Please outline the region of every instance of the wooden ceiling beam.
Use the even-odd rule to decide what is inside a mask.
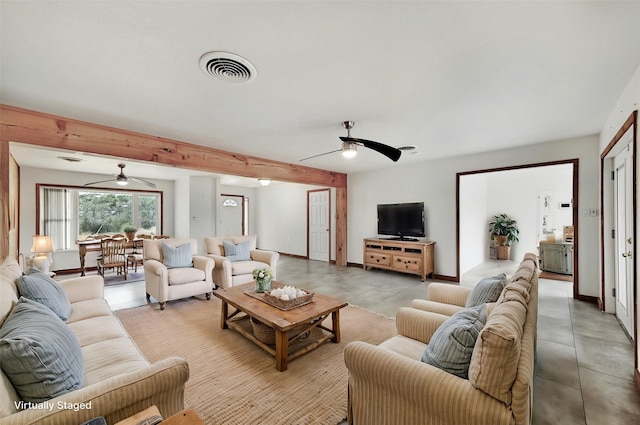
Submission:
[[[3,143],[17,142],[78,152],[83,152],[144,161],[183,168],[254,178],[267,178],[280,181],[334,187],[346,187],[346,174],[234,153],[194,144],[119,129],[0,104],[0,138]]]

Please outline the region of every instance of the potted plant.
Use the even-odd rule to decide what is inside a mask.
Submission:
[[[497,259],[509,259],[510,252],[509,248],[512,243],[518,241],[519,230],[515,220],[511,218],[505,213],[495,215],[490,223],[488,228],[491,240],[496,241],[497,245]]]
[[[126,235],[126,236],[129,241],[133,241],[135,237],[135,234],[137,230],[136,228],[130,225],[125,225],[122,230]]]

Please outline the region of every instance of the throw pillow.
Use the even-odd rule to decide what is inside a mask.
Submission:
[[[84,361],[79,341],[70,329],[47,307],[37,302],[22,297],[0,328],[0,367],[12,383],[21,399],[28,402],[42,402],[82,387],[84,378]]]
[[[499,275],[482,279],[474,288],[467,299],[465,307],[473,307],[478,305],[497,301],[506,284],[506,275],[503,273],[499,274]]]
[[[434,333],[421,359],[422,361],[459,377],[467,379],[469,367],[476,340],[487,320],[485,304],[478,306],[464,309],[454,314],[441,325]]]
[[[40,303],[51,309],[58,317],[64,321],[68,319],[72,311],[71,304],[66,294],[60,285],[48,275],[35,269],[31,269],[28,275],[21,276],[18,281],[18,289],[19,295]]]
[[[163,263],[167,268],[184,268],[193,266],[192,252],[192,248],[190,243],[185,244],[175,247],[162,241]]]
[[[250,245],[249,241],[243,242],[236,244],[229,242],[225,240],[223,244],[225,255],[228,258],[233,262],[236,261],[246,261],[250,260]]]

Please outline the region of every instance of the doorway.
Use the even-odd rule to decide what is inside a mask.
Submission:
[[[248,198],[242,195],[221,194],[222,204],[220,226],[220,230],[218,234],[223,236],[248,235]]]
[[[307,211],[308,233],[307,242],[308,240],[308,259],[326,262],[330,262],[330,237],[331,233],[330,220],[330,212],[331,208],[330,201],[330,189],[311,190],[307,191]]]
[[[578,159],[565,160],[508,167],[463,172],[457,174],[457,275],[458,281],[467,270],[492,259],[487,225],[490,217],[495,214],[506,213],[517,221],[520,230],[519,241],[511,248],[511,260],[519,262],[524,254],[528,252],[537,253],[540,240],[549,241],[550,236],[558,235],[562,237],[564,226],[573,227],[572,255],[570,268],[573,274],[573,297],[579,299],[578,252]],[[549,204],[549,210],[541,214],[540,199],[543,194]]]

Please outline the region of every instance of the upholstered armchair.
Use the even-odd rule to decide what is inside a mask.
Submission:
[[[164,310],[166,301],[184,298],[197,295],[206,294],[206,298],[210,299],[213,285],[212,278],[212,272],[215,265],[213,259],[203,256],[197,255],[197,240],[188,238],[170,238],[159,240],[144,239],[143,243],[145,283],[148,301],[152,295],[160,304],[160,309]]]
[[[211,237],[204,238],[206,252],[208,257],[212,258],[215,262],[215,266],[213,270],[213,282],[218,286],[225,288],[250,282],[253,280],[252,273],[256,268],[271,268],[274,280],[276,277],[276,268],[280,253],[273,251],[256,249],[256,235],[248,235],[246,236]],[[225,243],[228,247],[225,251]],[[234,250],[233,254],[230,250]]]

